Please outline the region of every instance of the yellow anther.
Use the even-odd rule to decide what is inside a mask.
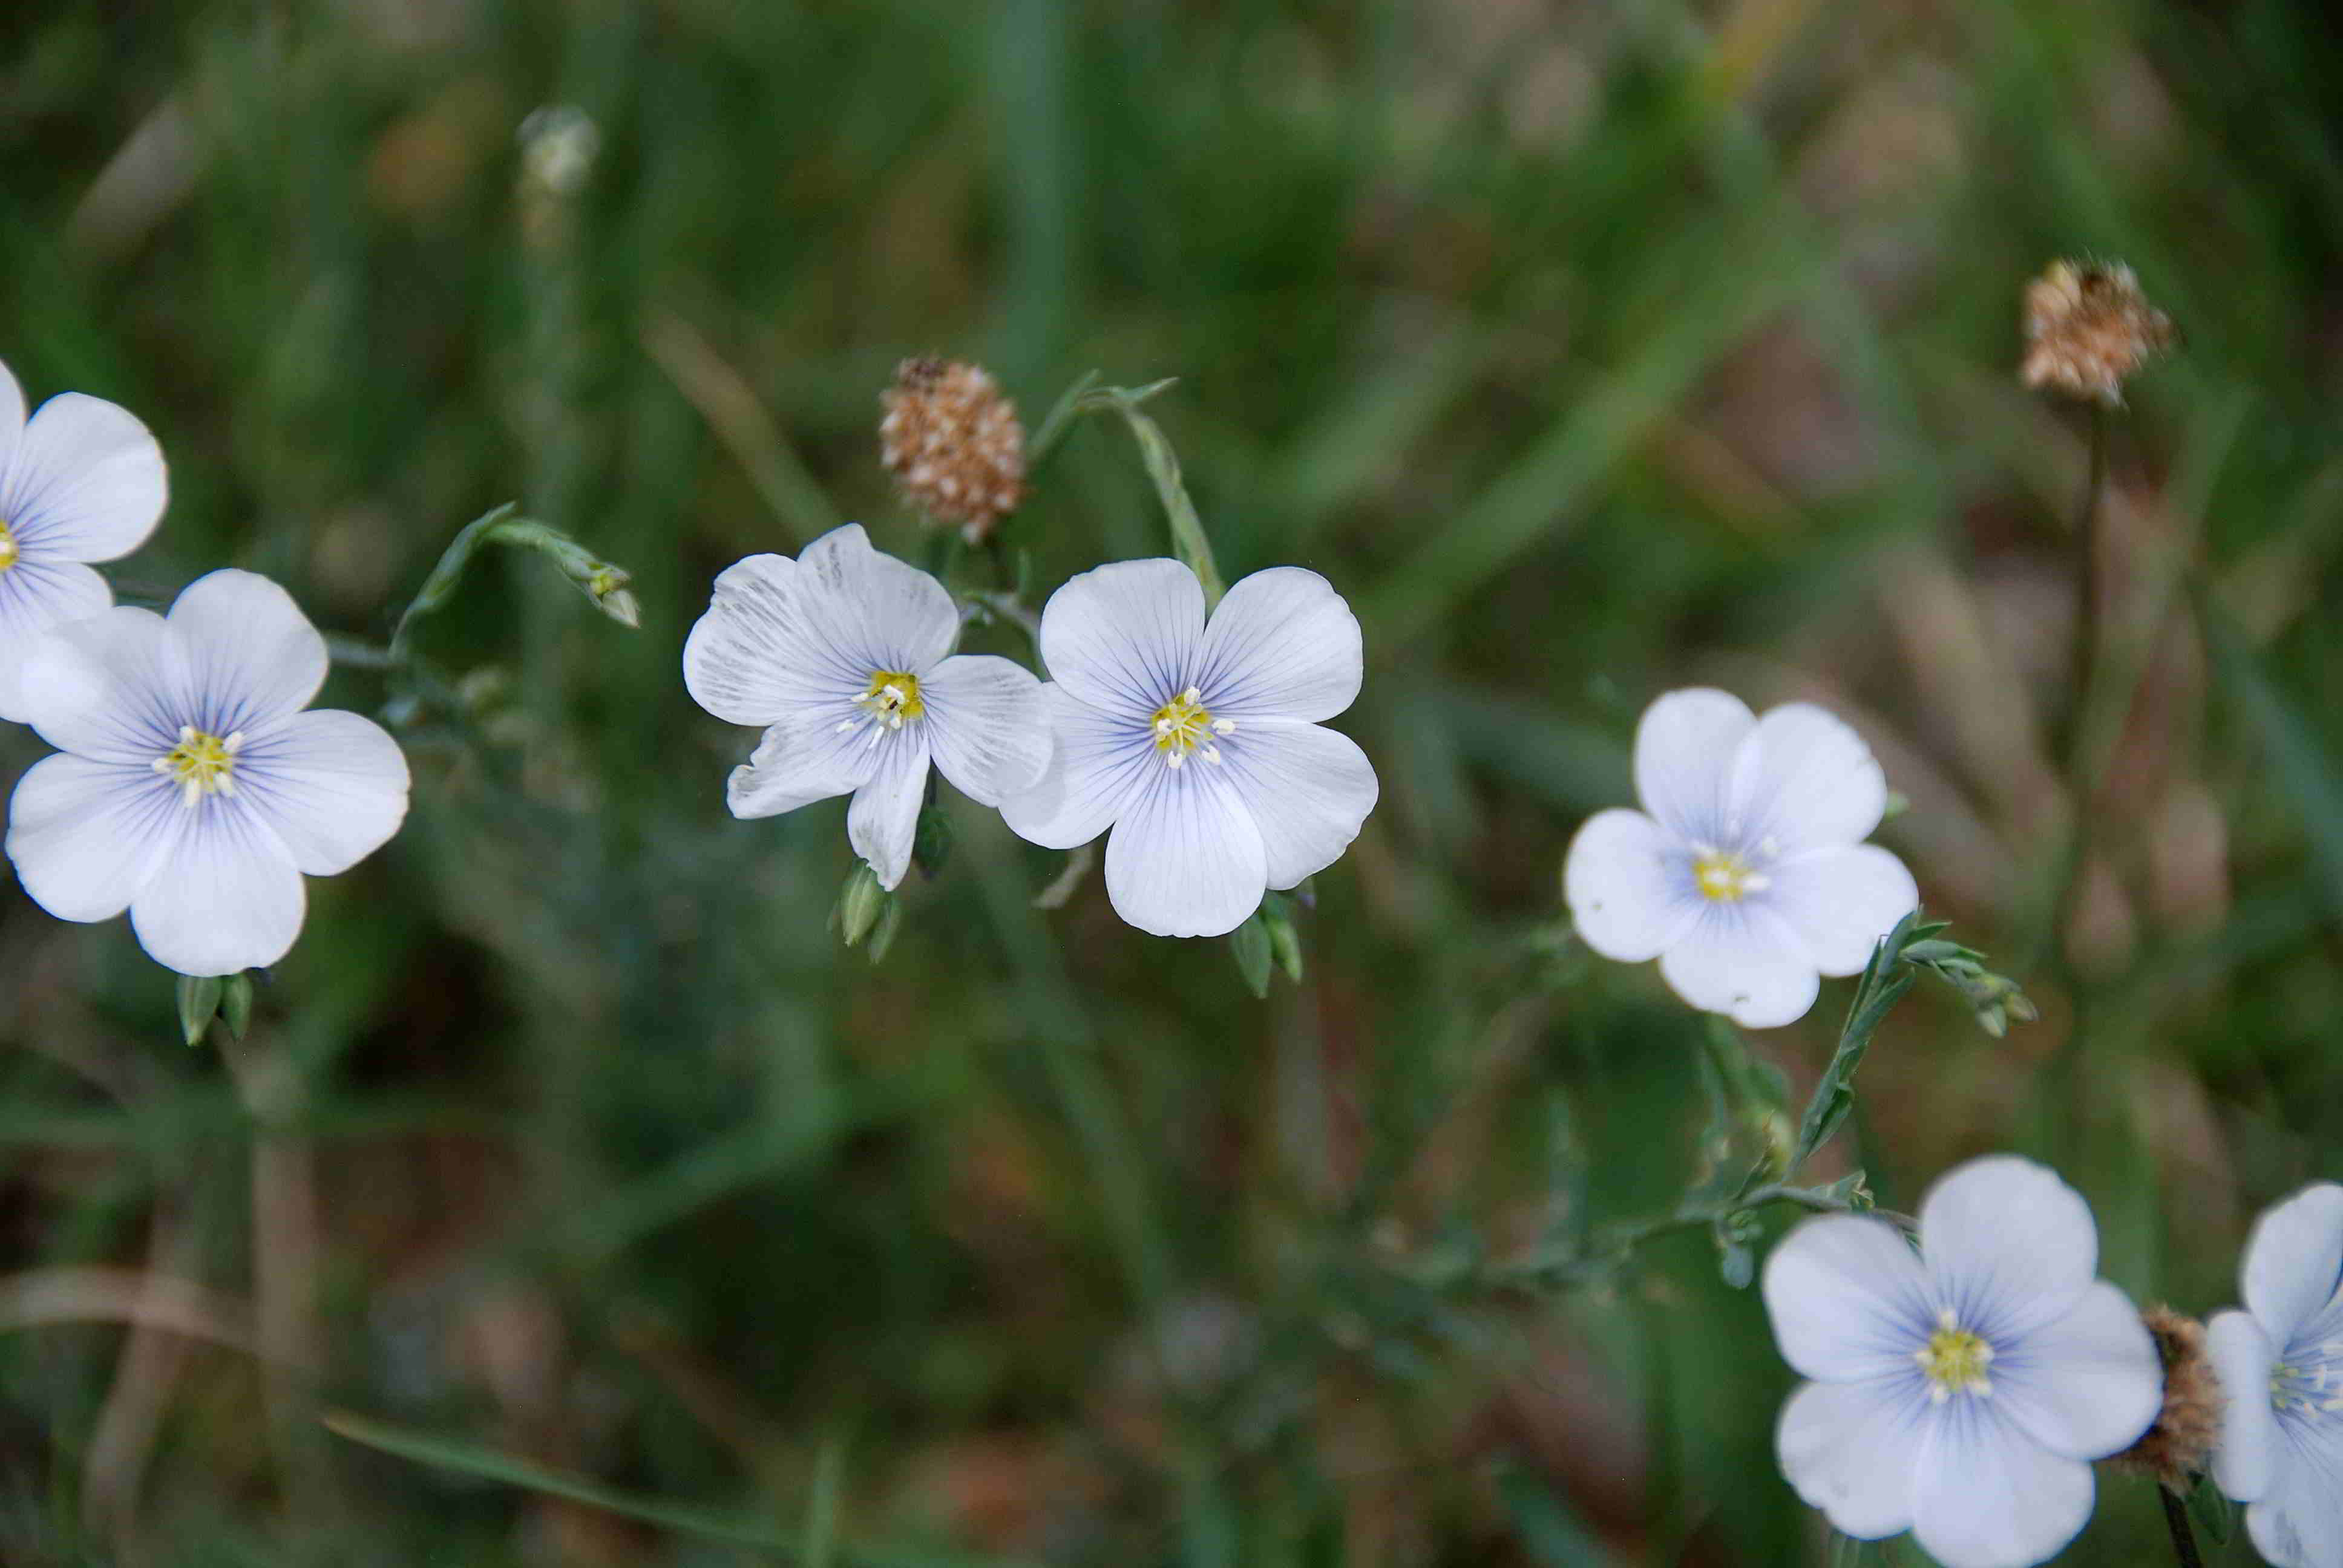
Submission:
[[[1692,872],[1696,888],[1704,898],[1713,901],[1735,902],[1770,885],[1770,879],[1754,869],[1742,855],[1707,846],[1696,846]]]
[[[1151,723],[1155,747],[1163,756],[1168,768],[1179,769],[1192,751],[1209,764],[1220,764],[1223,757],[1209,737],[1232,733],[1237,727],[1234,719],[1215,719],[1202,704],[1200,689],[1192,685],[1155,712]]]
[[[1944,1403],[1956,1392],[1965,1392],[1982,1397],[1989,1396],[1992,1389],[1985,1372],[1994,1358],[1993,1348],[1982,1336],[1958,1326],[1949,1308],[1939,1315],[1939,1325],[1924,1348],[1914,1352],[1914,1358],[1930,1382],[1929,1396],[1933,1402]]]
[[[180,789],[183,806],[192,809],[206,794],[235,797],[234,769],[245,738],[240,730],[221,738],[196,729],[191,725],[181,726],[178,745],[152,763],[154,771],[172,778]]]

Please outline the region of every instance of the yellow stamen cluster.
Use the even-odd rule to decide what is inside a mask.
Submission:
[[[920,719],[925,711],[917,677],[908,672],[881,670],[872,673],[867,691],[855,700],[880,724],[890,730],[901,729],[906,720]]]
[[[1692,871],[1695,886],[1703,897],[1712,901],[1737,902],[1750,893],[1761,891],[1770,885],[1769,879],[1754,869],[1746,859],[1739,854],[1708,846],[1695,845]]]
[[[1930,1382],[1929,1396],[1933,1402],[1945,1403],[1954,1393],[1964,1392],[1988,1398],[1993,1391],[1985,1372],[1994,1358],[1993,1348],[1982,1336],[1959,1327],[1950,1308],[1939,1313],[1939,1326],[1923,1348],[1914,1352],[1914,1358]]]
[[[0,572],[4,572],[15,565],[19,557],[19,548],[12,531],[5,518],[0,518]]]
[[[153,771],[173,778],[180,789],[183,806],[192,809],[206,794],[235,797],[234,769],[245,739],[242,731],[234,732],[223,739],[196,729],[191,725],[181,726],[178,745],[152,763]]]
[[[1208,763],[1218,765],[1223,760],[1218,747],[1211,739],[1212,735],[1226,735],[1237,729],[1234,719],[1215,719],[1202,703],[1200,689],[1192,686],[1155,712],[1152,721],[1155,749],[1162,754],[1167,767],[1176,770],[1183,766],[1191,751],[1200,756]]]

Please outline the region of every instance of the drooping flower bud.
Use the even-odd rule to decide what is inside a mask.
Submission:
[[[2219,1432],[2224,1395],[2207,1348],[2204,1325],[2161,1305],[2141,1314],[2163,1363],[2165,1381],[2164,1402],[2155,1422],[2132,1447],[2113,1457],[2110,1462],[2152,1477],[2171,1493],[2185,1496],[2208,1462]]]
[[[2059,260],[2026,286],[2023,326],[2027,347],[2020,374],[2026,387],[2049,387],[2072,396],[2119,406],[2123,382],[2174,343],[2177,335],[2169,317],[2147,303],[2129,266]]]
[[[1013,405],[985,369],[965,363],[916,357],[900,363],[895,386],[880,397],[886,411],[880,427],[884,467],[895,474],[906,499],[935,521],[958,525],[970,543],[980,543],[1023,500],[1024,435]]]

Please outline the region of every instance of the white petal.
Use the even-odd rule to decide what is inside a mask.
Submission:
[[[6,851],[27,894],[56,918],[79,921],[104,920],[122,913],[149,879],[186,821],[177,790],[143,764],[103,763],[62,753],[47,757],[29,769],[16,787],[9,806]]]
[[[257,814],[221,797],[204,799],[191,812],[192,820],[130,905],[134,931],[149,955],[166,967],[191,976],[224,975],[276,963],[286,955],[298,933],[307,906],[303,882],[287,846]]]
[[[1211,613],[1199,658],[1189,678],[1215,718],[1279,717],[1316,722],[1346,710],[1359,695],[1363,671],[1362,632],[1355,617],[1328,580],[1314,571],[1291,567],[1257,571],[1235,584]]]
[[[1921,1248],[1941,1308],[1952,1311],[1959,1325],[2000,1345],[2045,1327],[2069,1312],[2093,1282],[2097,1261],[2096,1228],[2085,1199],[2047,1168],[2013,1154],[1974,1159],[1942,1177],[1926,1195],[1919,1212]]]
[[[864,682],[871,671],[889,670],[921,675],[950,651],[960,630],[960,616],[950,593],[930,575],[872,548],[860,526],[850,524],[827,533],[806,547],[798,557],[797,589],[813,634],[850,658],[865,660]]]
[[[2331,1442],[2326,1445],[2282,1443],[2266,1493],[2247,1509],[2247,1533],[2260,1555],[2276,1568],[2333,1568],[2343,1562],[2343,1447]]]
[[[1041,689],[1053,739],[1052,759],[1032,789],[1003,799],[1001,808],[1005,821],[1020,837],[1046,848],[1064,849],[1091,842],[1126,811],[1164,766],[1144,719],[1105,713],[1081,701],[1057,682],[1046,682]]]
[[[29,421],[0,491],[0,518],[8,524],[25,552],[45,559],[81,562],[110,561],[133,551],[152,533],[166,504],[167,487],[163,456],[153,437],[137,418],[113,403],[75,392],[50,397]]]
[[[1599,955],[1623,962],[1644,962],[1659,956],[1699,919],[1703,901],[1673,865],[1684,852],[1653,819],[1634,810],[1612,808],[1587,819],[1572,840],[1564,867],[1564,895],[1579,936]]]
[[[778,721],[799,708],[862,694],[876,668],[830,642],[809,618],[797,598],[799,564],[783,556],[768,554],[748,557],[724,570],[715,580],[709,609],[695,624],[686,642],[682,663],[687,689],[702,709],[729,722],[763,726]]]
[[[880,762],[878,751],[887,733],[850,703],[841,702],[828,709],[803,709],[767,729],[749,763],[734,769],[728,779],[727,803],[735,818],[749,819],[773,816],[857,789],[873,775]]]
[[[1876,828],[1885,809],[1886,791],[1884,773],[1859,735],[1841,719],[1815,705],[1799,703],[1770,709],[1742,739],[1732,763],[1727,830],[1749,844],[1775,839],[1785,850],[1856,843]]]
[[[396,832],[408,809],[408,766],[397,742],[380,727],[354,712],[323,709],[298,713],[240,751],[233,776],[239,801],[264,817],[286,844],[298,870],[309,875],[337,875],[382,845]]]
[[[1660,957],[1661,974],[1681,997],[1696,1008],[1725,1014],[1746,1028],[1772,1028],[1793,1023],[1811,1010],[1819,990],[1816,969],[1788,929],[1760,904],[1751,901],[1739,904],[1710,903],[1698,911],[1693,922]]]
[[[221,737],[260,729],[305,708],[322,685],[329,665],[324,639],[282,587],[256,574],[227,568],[201,577],[181,592],[167,618],[183,678],[187,718],[198,729]]]
[[[1903,862],[1890,851],[1874,845],[1852,844],[1795,853],[1765,869],[1771,886],[1756,896],[1778,912],[1824,976],[1845,976],[1861,972],[1880,939],[1919,904],[1916,884]]]
[[[20,561],[0,575],[0,719],[25,723],[30,713],[23,689],[25,668],[35,642],[56,626],[101,614],[112,605],[112,594],[105,579],[86,566],[68,561]]]
[[[1946,1568],[2027,1568],[2056,1554],[2082,1530],[2093,1509],[2096,1490],[2088,1463],[2052,1453],[2007,1423],[1990,1399],[1958,1398],[1943,1406],[1931,1424],[1917,1472],[1914,1526],[1916,1540]]]
[[[879,744],[876,771],[855,791],[848,818],[850,844],[870,865],[881,887],[891,890],[899,885],[909,869],[931,759],[925,737],[913,728],[891,733]]]
[[[2093,1282],[2067,1313],[2045,1326],[2000,1343],[1987,1371],[1996,1405],[2043,1447],[2071,1459],[2095,1460],[2127,1448],[2146,1432],[2162,1407],[2164,1380],[2160,1358],[2137,1309],[2122,1290],[2104,1282]]]
[[[2290,1346],[2307,1324],[2334,1300],[2343,1277],[2343,1185],[2322,1181],[2266,1211],[2256,1222],[2246,1247],[2240,1280],[2245,1303],[2281,1352]]]
[[[1882,1380],[1846,1383],[1807,1382],[1797,1388],[1783,1409],[1776,1431],[1777,1455],[1785,1478],[1805,1503],[1823,1511],[1840,1533],[1865,1541],[1893,1535],[1911,1527],[1917,1466],[1928,1420],[1929,1405],[1913,1381],[1904,1386]]]
[[[1203,595],[1193,572],[1176,560],[1149,559],[1108,564],[1071,578],[1053,593],[1044,608],[1039,644],[1051,680],[1092,708],[1149,722],[1158,709],[1188,688],[1204,630]]]
[[[1315,723],[1256,719],[1214,742],[1222,759],[1218,769],[1225,773],[1259,828],[1269,888],[1289,889],[1336,861],[1354,839],[1378,799],[1379,786],[1374,769],[1362,749],[1347,737]],[[1199,754],[1191,754],[1187,768],[1213,767]]]
[[[1158,766],[1153,779],[1114,825],[1105,855],[1105,878],[1111,901],[1120,916],[1134,927],[1158,936],[1220,936],[1235,929],[1259,906],[1266,886],[1265,855],[1259,829],[1219,769],[1192,762],[1177,771]]]
[[[1694,843],[1719,844],[1724,839],[1727,780],[1736,749],[1754,725],[1754,716],[1740,699],[1718,689],[1694,688],[1665,693],[1647,708],[1637,726],[1633,766],[1638,795],[1644,809],[1677,838]]]
[[[116,608],[86,618],[61,624],[35,641],[25,657],[17,697],[26,722],[58,749],[96,759],[147,768],[178,743],[181,677],[167,625],[162,617],[138,608]]]
[[[2213,1476],[2222,1493],[2241,1503],[2261,1498],[2269,1486],[2279,1438],[2268,1392],[2277,1352],[2267,1334],[2248,1312],[2229,1310],[2215,1315],[2207,1323],[2207,1349],[2224,1396],[2219,1432],[2212,1459]]]
[[[1894,1226],[1881,1220],[1854,1215],[1830,1215],[1805,1220],[1774,1248],[1764,1269],[1761,1290],[1784,1361],[1804,1376],[1828,1382],[1920,1376],[1914,1357],[1936,1328],[1922,1262]]]
[[[1033,789],[1049,765],[1052,750],[1051,711],[1039,679],[1028,669],[1006,658],[987,655],[954,655],[939,662],[920,680],[928,736],[935,766],[960,791],[983,805],[999,806],[1004,799]]]

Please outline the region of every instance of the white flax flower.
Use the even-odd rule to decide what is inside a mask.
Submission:
[[[991,655],[951,655],[961,620],[950,595],[932,576],[872,548],[860,525],[847,525],[813,540],[795,559],[769,553],[745,558],[717,578],[710,607],[689,636],[683,659],[687,688],[701,708],[729,722],[767,727],[750,761],[729,775],[727,801],[736,818],[765,818],[850,792],[849,839],[884,888],[896,888],[907,872],[931,762],[961,792],[988,806],[1034,782],[1049,760],[1050,737],[1037,678],[1011,660]]]
[[[1104,874],[1111,905],[1126,922],[1158,936],[1215,936],[1233,930],[1257,909],[1266,889],[1288,890],[1342,856],[1379,797],[1375,771],[1356,743],[1319,723],[1347,709],[1361,690],[1363,650],[1358,621],[1324,578],[1297,567],[1265,569],[1238,581],[1207,618],[1202,588],[1187,565],[1162,558],[1112,563],[1070,578],[1044,606],[1040,638],[1058,754],[1036,788],[1002,804],[1004,819],[1022,838],[1051,849],[1074,849],[1110,830]]]
[[[2095,1485],[2089,1462],[2125,1450],[2146,1431],[2161,1408],[2164,1383],[2157,1351],[2133,1304],[2118,1288],[2096,1279],[2097,1233],[2086,1201],[2048,1169],[2011,1155],[1973,1160],[1937,1181],[1920,1208],[1918,1253],[1893,1226],[1880,1219],[1841,1214],[1804,1221],[1771,1253],[1762,1288],[1781,1354],[1806,1379],[1784,1407],[1776,1432],[1779,1463],[1796,1492],[1847,1536],[1874,1540],[1908,1531],[1945,1568],[2023,1568],[2051,1557],[2078,1533],[2094,1509]]]
[[[306,913],[304,878],[342,872],[394,834],[407,811],[409,773],[397,744],[374,722],[345,710],[304,711],[328,672],[325,640],[280,587],[250,572],[224,568],[189,584],[166,617],[124,607],[54,628],[28,656],[20,693],[29,724],[58,750],[26,772],[12,798],[5,849],[27,893],[54,916],[92,922],[129,911],[138,941],[156,960],[186,975],[216,976],[275,963],[291,949]]]
[[[2207,1326],[2208,1344],[2227,1400],[2213,1462],[2214,1479],[2227,1495],[2247,1503],[2247,1533],[2265,1560],[2282,1568],[2343,1568],[2343,1185],[2322,1181],[2266,1211],[2257,1222],[2245,1251],[2240,1282],[2247,1310],[2218,1313]]]
[[[1718,689],[1689,689],[1664,694],[1646,709],[1636,730],[1633,771],[1644,810],[1609,809],[1592,817],[1574,837],[1564,863],[1564,895],[1579,934],[1595,953],[1627,963],[1658,959],[1662,976],[1685,1001],[1752,1028],[1784,1026],[1804,1016],[1817,998],[1819,977],[1859,973],[1875,946],[1918,901],[1916,886],[1904,864],[1887,849],[1862,842],[1882,819],[1887,798],[1883,772],[1858,734],[1833,715],[1809,703],[1784,704],[1757,718],[1737,699]]]
[[[113,604],[110,588],[86,563],[114,560],[136,549],[153,533],[166,503],[166,472],[159,447],[142,422],[115,404],[75,392],[55,396],[27,420],[22,390],[5,365],[0,365],[0,719],[22,722],[27,718],[20,693],[24,661],[40,635],[52,626],[97,614]]]

